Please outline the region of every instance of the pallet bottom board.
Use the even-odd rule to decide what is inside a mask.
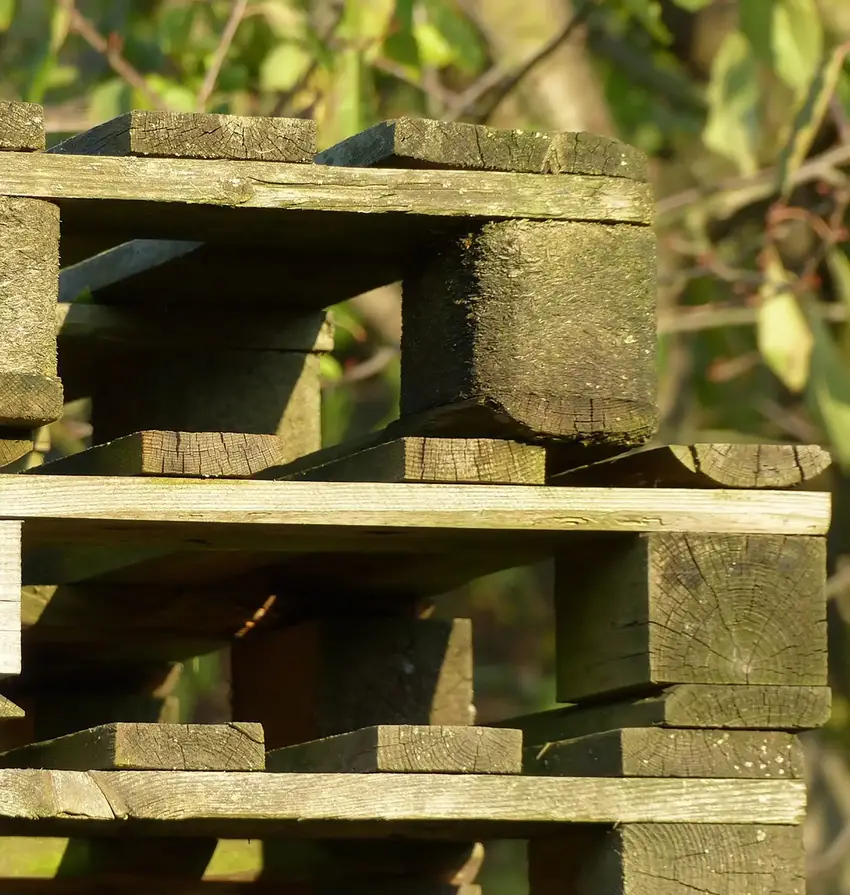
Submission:
[[[7,835],[107,835],[127,829],[142,835],[209,835],[238,838],[280,836],[304,838],[383,838],[396,835],[443,839],[531,838],[552,833],[554,825],[568,823],[603,824],[657,822],[796,824],[802,822],[807,798],[803,781],[556,778],[386,774],[368,775],[290,774],[226,772],[118,771],[94,772],[0,769],[0,833]]]

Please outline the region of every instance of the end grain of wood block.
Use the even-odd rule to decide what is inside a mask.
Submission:
[[[5,467],[17,462],[34,449],[35,440],[32,431],[0,429],[0,470]]]
[[[575,551],[556,562],[557,668],[557,699],[575,703],[590,696],[683,683],[707,684],[826,685],[826,539],[806,537],[676,534],[671,533],[603,538],[581,556]]]
[[[450,726],[380,725],[311,742],[274,750],[267,755],[267,770],[276,772],[363,773],[518,774],[522,772],[522,733],[516,730]]]
[[[2,101],[0,105],[0,151],[36,152],[45,149],[44,111],[40,105],[34,103],[11,101]]]
[[[205,724],[122,723],[108,724],[13,750],[0,756],[0,766],[11,768],[46,768],[62,770],[139,770],[260,771],[266,766],[262,725],[249,723]]]
[[[831,709],[831,692],[829,687],[737,685],[703,685],[683,684],[668,688],[658,695],[605,704],[573,706],[509,719],[491,726],[508,727],[522,730],[525,743],[530,746],[570,739],[626,727],[705,728],[724,730],[766,730],[797,731],[814,729],[828,723]]]
[[[154,110],[133,110],[69,139],[52,148],[49,152],[63,154],[135,156],[170,158],[252,160],[297,163],[310,163],[315,152],[316,125],[312,120],[265,117],[248,117],[201,113],[184,113]]]
[[[703,778],[802,779],[804,775],[804,758],[801,744],[796,736],[786,732],[711,730],[675,730],[651,727],[622,729],[526,748],[524,772],[533,775],[631,777],[690,777]]]

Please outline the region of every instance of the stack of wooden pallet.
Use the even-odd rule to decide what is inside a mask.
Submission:
[[[93,447],[80,454],[0,478],[0,671],[6,674],[0,806],[0,891],[210,891],[467,893],[474,890],[483,839],[527,839],[531,893],[800,893],[805,888],[801,828],[806,798],[797,733],[827,719],[824,558],[830,499],[811,487],[830,460],[818,447],[647,444],[656,427],[654,245],[645,159],[629,146],[584,134],[519,133],[409,119],[385,123],[316,156],[311,122],[134,112],[45,151],[40,108],[7,103],[0,118],[0,463],[14,470],[38,427],[59,417],[64,399],[92,398]],[[559,711],[475,727],[470,623],[429,617],[429,598],[488,572],[555,557]],[[326,309],[365,290],[401,280],[404,288],[400,419],[368,440],[321,451],[319,362],[334,344]],[[231,653],[231,724],[168,724],[162,697],[172,663],[228,645]],[[263,842],[262,872],[221,873],[229,839]]]

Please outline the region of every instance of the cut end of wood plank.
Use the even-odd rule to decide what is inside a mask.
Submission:
[[[615,139],[588,133],[559,133],[495,129],[491,127],[466,123],[448,123],[430,119],[400,118],[378,124],[318,154],[315,161],[320,164],[354,167],[378,166],[443,168],[459,170],[480,170],[545,174],[580,174],[628,178],[646,182],[648,175],[647,157],[638,150]]]
[[[408,725],[381,725],[272,751],[267,755],[267,770],[276,772],[349,773],[433,773],[456,774],[518,774],[522,772],[522,733],[515,730],[491,728]]]
[[[49,152],[60,154],[139,156],[166,158],[220,159],[305,163],[311,163],[315,150],[316,124],[311,120],[145,110],[135,110],[120,116],[65,141],[52,148]]]
[[[742,488],[785,488],[800,484],[817,477],[831,465],[832,459],[829,452],[816,445],[697,444],[690,446],[671,446],[670,451],[684,467],[695,475],[705,477],[719,487]]]
[[[17,373],[0,371],[0,427],[31,428],[48,424],[61,418],[63,410],[63,390],[61,380],[56,377],[34,373]]]
[[[44,114],[42,106],[34,103],[11,101],[2,101],[0,105],[0,151],[18,151],[23,152],[44,150],[45,146]]]
[[[35,442],[33,432],[26,430],[4,429],[0,428],[0,470],[16,462],[33,450]]]
[[[0,725],[3,720],[18,719],[25,717],[25,711],[9,699],[0,695]]]
[[[265,766],[263,729],[260,724],[241,722],[222,724],[184,724],[115,722],[9,751],[0,756],[0,766],[8,768],[31,768],[84,771],[97,770],[226,771],[261,771]]]

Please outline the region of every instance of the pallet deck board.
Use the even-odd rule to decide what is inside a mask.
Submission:
[[[433,838],[525,838],[553,832],[553,825],[568,823],[602,824],[656,822],[797,824],[802,821],[806,795],[803,781],[610,779],[451,775],[274,774],[258,772],[60,771],[0,769],[0,831],[7,834],[26,829],[33,835],[49,835],[48,830],[117,834],[129,821],[138,835],[213,835],[240,838],[275,836],[384,838],[389,832]]]

